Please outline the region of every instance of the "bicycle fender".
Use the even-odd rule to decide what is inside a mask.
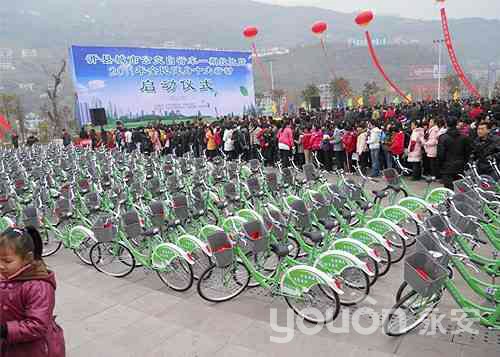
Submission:
[[[329,250],[319,255],[316,259],[313,265],[316,268],[323,270],[318,266],[323,263],[324,265],[324,260],[330,258],[336,259],[335,257],[345,260],[348,260],[352,265],[357,267],[361,269],[370,277],[374,277],[374,272],[370,270],[367,263],[364,262],[351,253],[339,250]],[[349,266],[344,266],[336,273],[340,274]]]
[[[212,254],[207,243],[201,240],[195,236],[190,234],[186,234],[181,236],[177,239],[180,241],[184,239],[191,242],[193,244],[200,249],[208,256],[212,256]]]
[[[336,279],[323,272],[316,268],[305,265],[296,265],[286,270],[281,279],[280,286],[281,291],[285,293],[294,293],[294,295],[300,295],[302,292],[307,291],[315,285],[319,281],[328,284],[338,295],[342,295],[345,293],[336,285]],[[286,286],[288,282],[293,286]],[[296,291],[300,289],[302,291]]]
[[[370,237],[375,240],[390,252],[394,250],[388,240],[383,237],[383,236],[372,230],[368,228],[359,228],[352,230],[349,235],[348,238],[352,238],[356,239],[355,235],[358,233],[369,236]]]
[[[168,266],[175,257],[179,256],[186,260],[189,264],[194,265],[194,261],[190,255],[190,254],[185,251],[181,248],[171,243],[162,243],[154,248],[151,256],[153,267],[158,268],[163,268],[166,266]]]
[[[72,228],[71,227],[70,234],[71,243],[72,247],[74,244],[73,240],[74,232],[79,230],[80,231],[81,231],[88,236],[94,241],[97,242],[97,239],[96,239],[94,234],[93,231],[83,226],[76,226]],[[82,242],[80,241],[81,242],[76,242],[79,244]]]
[[[364,252],[378,263],[381,262],[381,258],[376,254],[374,250],[363,243],[357,240],[350,238],[342,238],[344,239],[339,239],[334,241],[331,246],[332,249],[336,249],[336,246],[341,245],[339,244],[346,243],[352,245],[359,249],[363,250]]]
[[[414,211],[418,209],[419,208],[423,208],[429,211],[434,214],[437,214],[438,212],[430,203],[420,198],[416,197],[405,197],[400,200],[397,204],[398,205],[405,208],[409,209],[410,211]]]
[[[373,224],[381,223],[383,225],[389,226],[392,231],[396,232],[399,236],[405,240],[405,241],[410,239],[403,230],[403,229],[393,222],[385,218],[374,218],[367,222],[366,227],[380,234],[383,236],[387,233],[388,230],[384,232],[384,234],[383,234],[379,231],[377,232],[374,225]]]

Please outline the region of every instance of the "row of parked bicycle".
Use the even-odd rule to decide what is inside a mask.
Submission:
[[[424,196],[411,195],[398,171],[392,169],[384,172],[386,187],[380,191],[367,192],[366,185],[371,179],[361,175],[357,183],[338,170],[335,182],[329,182],[315,164],[287,168],[265,169],[258,160],[230,162],[223,157],[208,162],[205,158],[145,155],[135,152],[103,151],[47,146],[0,152],[0,230],[12,225],[30,225],[39,228],[44,242],[44,256],[54,255],[63,247],[72,250],[83,263],[94,266],[100,272],[115,277],[124,277],[139,267],[154,271],[167,286],[178,291],[187,291],[196,282],[198,294],[207,301],[220,302],[233,299],[248,288],[259,286],[269,290],[271,294],[283,297],[294,312],[310,322],[324,323],[335,320],[341,305],[357,305],[367,297],[373,284],[404,258],[407,248],[417,243],[417,252],[405,260],[405,276],[415,254],[432,255],[422,249],[424,239],[436,238],[428,223],[439,218],[460,237],[453,240],[471,258],[476,253],[469,247],[480,238],[468,234],[463,225],[472,211],[483,216],[473,221],[496,251],[498,247],[498,211],[495,179],[479,177],[476,172],[457,183],[458,194],[443,188],[430,189],[431,178]],[[409,277],[399,293],[402,300],[419,289],[418,284]],[[498,271],[498,259],[481,257],[484,271]],[[394,326],[390,318],[387,326]]]

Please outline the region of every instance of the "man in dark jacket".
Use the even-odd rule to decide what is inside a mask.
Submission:
[[[491,134],[491,130],[492,126],[491,122],[483,121],[479,123],[477,130],[477,137],[473,144],[473,155],[475,160],[477,160],[477,168],[480,175],[493,175],[493,170],[489,164],[488,159],[493,157],[500,158],[500,137]]]
[[[464,172],[465,165],[468,160],[471,153],[471,146],[469,138],[466,137],[461,134],[456,127],[457,125],[457,119],[453,117],[448,119],[447,124],[448,128],[446,133],[439,138],[438,149],[438,157],[443,185],[447,188],[453,189],[453,182],[459,178],[458,175]]]

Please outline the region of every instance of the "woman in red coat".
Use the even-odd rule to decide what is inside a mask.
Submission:
[[[65,357],[65,343],[62,329],[55,321],[54,315],[56,282],[54,273],[48,270],[41,257],[43,248],[42,240],[37,230],[33,228],[21,229],[9,228],[0,235],[0,302],[2,306],[0,317],[0,357]]]
[[[395,132],[392,137],[391,142],[389,148],[390,153],[394,156],[397,156],[399,159],[403,155],[405,146],[404,144],[405,138],[402,128],[400,123],[396,123],[394,128]]]

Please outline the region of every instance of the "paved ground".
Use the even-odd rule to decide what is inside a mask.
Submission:
[[[58,283],[57,298],[57,319],[65,331],[68,357],[205,356],[233,356],[238,357],[336,355],[348,357],[389,356],[447,356],[500,356],[500,332],[477,328],[478,334],[465,333],[454,334],[458,327],[449,311],[455,306],[448,296],[440,305],[440,311],[446,315],[443,321],[445,329],[433,336],[422,336],[418,331],[400,338],[392,338],[382,335],[380,327],[372,334],[365,335],[355,332],[350,321],[359,321],[361,326],[371,326],[373,319],[379,320],[378,312],[393,305],[394,295],[401,281],[402,267],[399,263],[374,286],[370,295],[375,300],[362,304],[373,309],[376,314],[344,309],[342,313],[349,329],[348,333],[332,332],[325,328],[311,336],[310,329],[305,331],[298,325],[292,324],[286,329],[287,309],[284,300],[272,298],[259,289],[249,291],[233,301],[216,305],[205,302],[197,294],[195,288],[181,294],[169,291],[153,273],[148,275],[139,268],[125,279],[114,279],[101,274],[90,267],[82,265],[76,256],[66,250],[47,260],[49,265],[57,274]],[[270,319],[272,309],[277,312],[277,324],[282,327],[279,333],[271,328]],[[281,344],[270,341],[272,336],[279,338],[293,333],[294,338],[288,343]],[[340,315],[333,326],[339,328],[343,319]]]

